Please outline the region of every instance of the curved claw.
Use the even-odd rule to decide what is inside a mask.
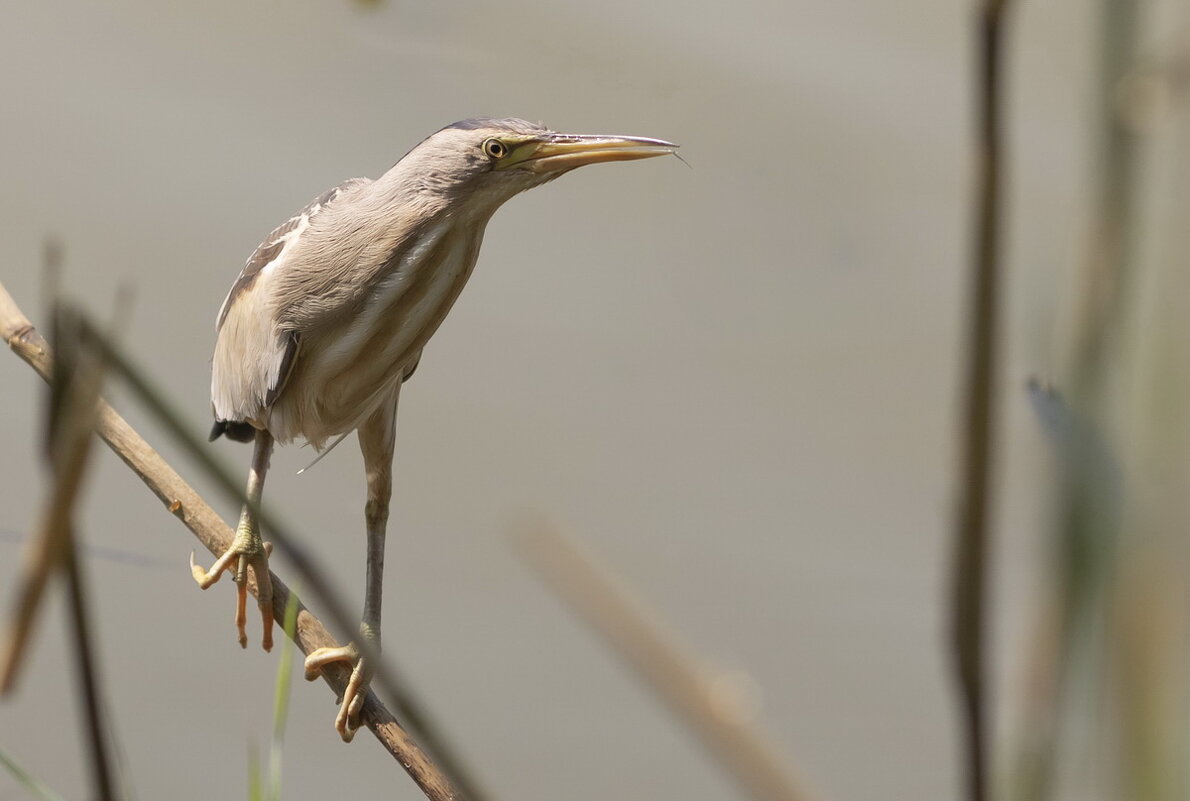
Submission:
[[[232,571],[237,588],[235,621],[239,643],[243,649],[247,647],[246,618],[247,590],[247,569],[251,568],[257,583],[258,604],[262,618],[262,648],[270,652],[273,645],[273,631],[274,617],[272,605],[272,586],[268,563],[272,550],[272,543],[264,542],[260,551],[245,553],[241,545],[234,544],[215,562],[209,570],[205,570],[195,562],[193,550],[190,556],[190,565],[193,578],[202,590],[206,590],[220,579],[224,572]]]
[[[311,653],[305,661],[305,675],[307,680],[314,680],[320,676],[325,665],[335,662],[347,662],[352,664],[352,673],[344,692],[335,721],[335,727],[344,742],[351,742],[361,723],[360,718],[372,674],[369,661],[360,656],[358,649],[353,643],[343,646],[321,648]]]
[[[208,571],[196,564],[193,550],[190,556],[190,564],[192,575],[201,589],[205,590],[217,582],[224,572],[230,568],[232,562],[237,555],[233,548],[223,554]]]
[[[354,643],[342,646],[318,648],[307,656],[304,663],[306,681],[313,681],[321,675],[324,666],[335,662],[347,662],[353,665],[360,659],[359,653]]]
[[[363,674],[370,673],[364,666],[364,660],[360,660],[351,676],[344,700],[336,717],[335,727],[344,742],[351,742],[356,732],[361,727],[360,716],[367,694],[370,677]]]

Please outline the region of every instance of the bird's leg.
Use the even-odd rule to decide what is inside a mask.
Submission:
[[[396,405],[399,385],[391,402],[386,403],[359,428],[358,435],[364,460],[367,483],[367,499],[365,509],[367,544],[366,586],[363,615],[360,627],[360,637],[373,654],[379,654],[381,646],[381,609],[386,525],[389,513]],[[370,658],[363,655],[353,642],[345,646],[318,649],[309,655],[304,663],[307,680],[317,678],[325,664],[342,661],[352,664],[352,672],[334,725],[344,741],[350,742],[360,724],[360,715],[374,668]]]
[[[257,517],[265,478],[273,446],[273,436],[267,431],[258,429],[255,439],[254,453],[246,490],[247,502],[243,508],[232,544],[208,571],[195,564],[193,554],[191,558],[192,573],[199,586],[205,590],[217,581],[225,571],[232,571],[237,588],[237,600],[235,620],[241,647],[247,647],[246,621],[247,571],[250,566],[257,581],[257,596],[263,624],[262,646],[267,651],[271,650],[273,622],[272,589],[268,563],[272,544],[263,542]]]

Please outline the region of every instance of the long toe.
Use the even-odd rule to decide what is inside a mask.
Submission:
[[[222,574],[228,570],[239,555],[233,546],[230,548],[207,570],[196,564],[193,550],[190,555],[190,564],[192,575],[201,589],[205,590],[218,581]]]
[[[345,742],[350,742],[360,725],[361,714],[372,675],[370,661],[361,657],[357,646],[353,643],[343,646],[320,648],[310,654],[305,661],[305,673],[307,680],[312,680],[321,675],[325,666],[337,662],[345,662],[351,665],[351,675],[340,702],[340,707],[335,720],[335,728]]]
[[[344,742],[351,742],[360,725],[360,718],[363,706],[366,699],[371,678],[370,661],[362,657],[355,665],[352,675],[344,694],[339,713],[336,717],[335,727]]]
[[[248,589],[246,568],[250,567],[257,584],[258,603],[263,623],[262,647],[267,651],[271,650],[273,643],[272,631],[274,620],[272,605],[272,585],[268,565],[268,557],[271,547],[266,543],[259,547],[252,543],[245,547],[238,536],[236,542],[207,570],[196,563],[192,552],[190,558],[190,564],[192,576],[201,589],[205,590],[217,582],[225,572],[232,572],[236,585],[235,623],[237,630],[237,637],[241,647],[247,647],[246,610]]]
[[[344,646],[326,647],[317,649],[307,656],[304,664],[305,670],[305,676],[308,681],[312,681],[320,676],[325,665],[337,662],[346,662],[353,665],[359,660],[358,650],[354,644],[350,644]]]
[[[272,549],[270,543],[264,543],[264,552],[251,562],[252,569],[257,585],[257,601],[262,620],[262,648],[267,652],[271,651],[273,644],[273,628],[274,624],[273,595],[271,576],[268,564],[268,559]]]

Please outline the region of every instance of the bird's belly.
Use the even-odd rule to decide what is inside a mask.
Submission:
[[[389,395],[412,366],[457,299],[474,266],[479,242],[449,246],[432,255],[414,274],[402,276],[405,283],[380,286],[359,313],[328,330],[303,336],[300,360],[281,397],[271,411],[269,427],[282,441],[300,436],[318,445],[329,437],[357,428]]]

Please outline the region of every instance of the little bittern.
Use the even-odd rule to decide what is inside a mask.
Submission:
[[[265,650],[271,648],[273,623],[267,548],[255,517],[273,445],[301,437],[321,451],[329,439],[357,430],[367,478],[366,506],[367,554],[366,587],[360,636],[379,651],[384,540],[390,496],[396,407],[402,383],[412,375],[428,339],[438,328],[472,272],[488,220],[498,207],[515,195],[583,165],[672,154],[677,146],[660,140],[633,137],[561,134],[519,119],[473,119],[452,124],[425,139],[377,180],[352,179],[330,190],[272,232],[253,253],[226,297],[218,316],[211,389],[215,423],[210,436],[255,442],[243,509],[232,546],[208,571],[193,566],[196,581],[205,589],[230,569],[238,589],[236,620],[241,645],[246,646],[245,616],[247,568],[257,577]],[[306,660],[307,678],[316,676],[323,665],[339,660],[353,663],[352,677],[335,722],[345,741],[354,735],[372,669],[355,646],[314,651]]]

